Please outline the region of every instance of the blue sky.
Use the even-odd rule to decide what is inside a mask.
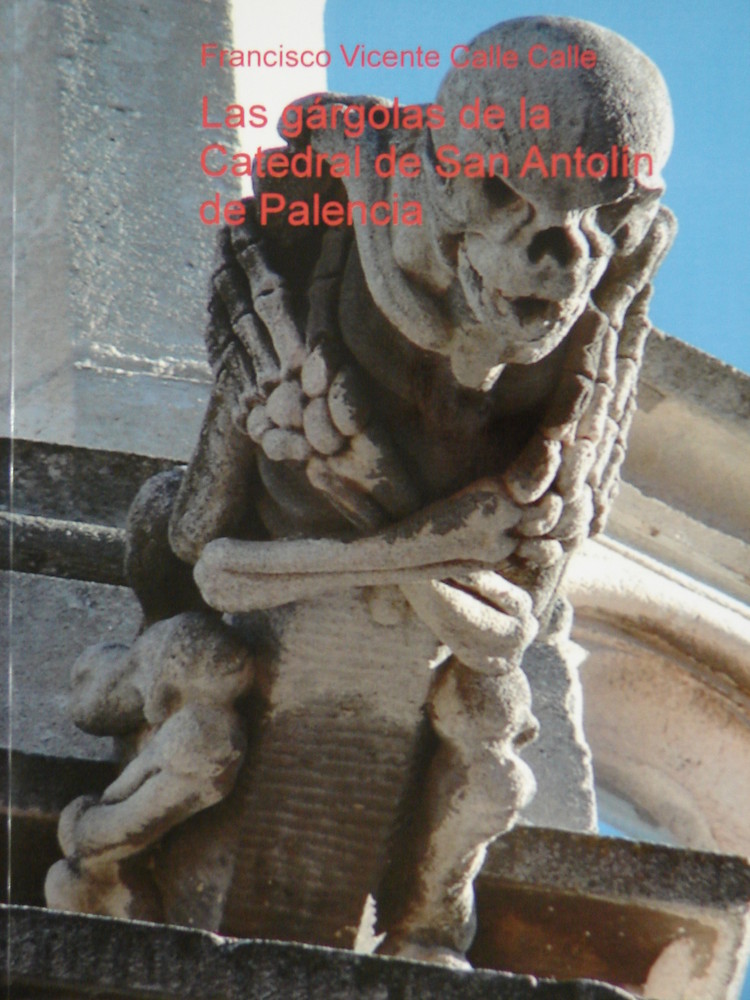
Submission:
[[[381,0],[370,7],[347,0],[328,0],[325,13],[326,48],[361,42],[372,48],[434,48],[442,52],[442,69],[413,71],[349,69],[336,57],[328,72],[328,88],[351,93],[376,93],[415,102],[432,99],[448,64],[447,54],[453,44],[468,40],[481,30],[505,18],[542,13],[561,14],[589,19],[623,34],[657,62],[670,88],[675,114],[675,146],[665,173],[667,192],[664,201],[677,214],[680,230],[675,244],[657,276],[651,314],[655,325],[738,367],[750,372],[750,332],[747,318],[750,313],[750,197],[747,192],[750,169],[750,5],[744,0],[681,3],[638,0],[570,0],[566,3],[487,2],[474,0],[431,0],[429,6],[415,0]]]

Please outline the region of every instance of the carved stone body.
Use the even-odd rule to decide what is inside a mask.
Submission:
[[[137,804],[142,773],[120,789],[128,772],[165,773],[166,729],[185,709],[154,718],[123,709],[121,682],[101,684],[110,653],[93,650],[78,673],[79,702],[96,705],[81,722],[134,738],[137,754],[100,803],[78,800],[63,813],[61,837],[66,857],[49,875],[51,904],[159,917],[223,930],[350,944],[367,892],[376,897],[383,952],[460,963],[472,936],[473,882],[489,842],[511,826],[535,786],[517,751],[537,730],[521,662],[532,641],[547,630],[567,556],[588,534],[600,530],[618,480],[648,321],[649,281],[672,239],[673,217],[657,203],[672,133],[668,97],[657,70],[622,38],[583,22],[549,18],[509,21],[478,37],[473,47],[578,44],[598,51],[598,69],[583,82],[580,73],[451,71],[438,94],[451,126],[365,135],[371,150],[392,144],[421,158],[420,178],[393,180],[394,190],[424,203],[424,226],[296,230],[280,218],[261,228],[251,201],[246,224],[222,233],[207,342],[216,382],[196,451],[184,475],[149,485],[131,514],[129,567],[149,626],[125,659],[149,650],[152,688],[171,662],[194,656],[177,641],[180,621],[190,620],[199,648],[211,648],[217,634],[252,660],[211,702],[211,676],[224,676],[223,651],[202,667],[200,711],[221,712],[223,731],[234,732],[236,703],[244,714],[250,746],[244,765],[217,749],[210,795],[202,769],[175,796],[180,805]],[[556,127],[535,137],[541,151],[630,145],[651,154],[650,176],[559,181],[517,178],[523,136],[456,127],[458,109],[477,94],[484,102],[546,101]],[[517,171],[507,178],[445,178],[436,170],[435,143],[503,148]],[[380,198],[392,183],[366,171],[362,177],[274,182],[291,198]],[[304,131],[291,146],[329,152],[348,146],[345,133]],[[202,726],[184,725],[184,752],[212,762]],[[193,705],[188,666],[176,672],[170,705]],[[110,798],[134,804],[129,824],[110,823]],[[110,887],[137,883],[144,891],[117,894]],[[346,105],[346,98],[324,94],[322,103]],[[307,759],[311,784],[298,786]],[[285,786],[285,767],[298,787]]]

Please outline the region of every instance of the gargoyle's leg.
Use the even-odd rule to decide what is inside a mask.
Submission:
[[[473,882],[483,862],[488,844],[512,826],[519,812],[530,800],[535,788],[534,776],[517,754],[520,747],[535,737],[538,725],[531,712],[531,691],[519,663],[537,631],[531,596],[494,571],[478,571],[459,578],[401,587],[412,607],[453,652],[434,672],[426,706],[431,744],[414,787],[415,800],[396,834],[394,860],[387,871],[377,895],[379,930],[387,933],[380,952],[453,964],[465,964],[464,955],[475,931]]]
[[[504,674],[489,674],[471,669],[452,656],[435,673],[428,700],[428,718],[438,740],[408,828],[402,832],[397,850],[406,852],[408,863],[397,872],[389,872],[378,896],[379,930],[387,932],[379,953],[465,966],[464,954],[471,943],[475,928],[473,882],[482,865],[489,843],[512,826],[521,808],[529,801],[536,787],[531,772],[518,756],[519,747],[535,737],[537,725],[531,713],[531,697],[528,682],[519,667],[510,667]]]

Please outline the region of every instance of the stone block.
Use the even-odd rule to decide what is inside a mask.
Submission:
[[[14,749],[21,752],[65,759],[73,758],[93,760],[110,759],[113,751],[111,740],[92,737],[78,730],[69,716],[67,702],[71,666],[83,649],[93,641],[130,641],[137,631],[140,617],[137,603],[131,592],[121,587],[21,573],[0,573],[0,598],[4,609],[12,599],[12,619],[2,615],[0,629],[4,632],[0,644],[11,650],[12,687],[3,691],[3,710],[10,713],[10,736]],[[4,687],[9,675],[3,674]]]
[[[92,4],[78,0],[28,0],[7,10],[12,22],[2,34],[2,63],[18,76],[15,99],[3,107],[4,136],[14,135],[14,428],[21,436],[105,446],[133,445],[153,454],[185,455],[197,427],[209,380],[203,352],[203,292],[211,266],[212,242],[199,218],[199,205],[217,190],[217,180],[208,181],[199,167],[204,136],[200,128],[202,95],[221,107],[233,98],[232,76],[217,66],[199,67],[200,42],[207,38],[230,42],[230,3],[192,4],[189,18],[179,0],[150,5],[118,1]],[[4,177],[10,177],[10,149],[0,146]],[[194,63],[191,71],[182,71],[187,59]]]
[[[163,1000],[307,1000],[400,1000],[433,997],[442,1000],[634,1000],[628,993],[596,982],[547,983],[530,977],[491,972],[457,971],[415,962],[353,954],[331,949],[267,941],[227,939],[209,933],[23,907],[3,908],[2,935],[10,929],[13,945],[9,953],[9,977],[15,1000],[71,1000],[91,991],[104,1000],[138,1000],[157,996]]]
[[[470,957],[475,964],[562,979],[572,976],[599,978],[643,996],[660,1000],[731,1000],[739,996],[750,940],[750,866],[743,858],[548,830],[518,830],[494,843],[477,885],[478,932]]]

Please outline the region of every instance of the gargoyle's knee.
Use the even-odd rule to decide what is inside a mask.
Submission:
[[[531,710],[531,691],[525,675],[517,668],[501,675],[491,676],[471,669],[452,658],[440,669],[433,683],[428,703],[429,718],[444,747],[461,762],[457,768],[464,775],[464,786],[459,797],[470,836],[490,839],[510,828],[520,810],[531,801],[536,788],[532,772],[519,756],[519,750],[537,736],[538,723]]]
[[[202,599],[192,576],[192,567],[176,556],[170,545],[168,534],[169,521],[184,472],[179,468],[157,474],[145,482],[134,499],[128,514],[125,565],[126,574],[141,604],[146,624],[170,617],[182,611],[210,610]]]

